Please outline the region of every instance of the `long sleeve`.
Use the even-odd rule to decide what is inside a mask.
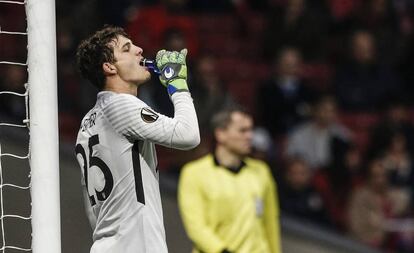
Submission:
[[[198,121],[195,108],[193,102],[192,98],[189,92],[175,92],[171,97],[174,107],[174,119],[176,122],[174,129],[172,140],[172,144],[176,148],[181,149],[185,149],[188,145],[192,148],[200,143],[200,137]]]
[[[194,174],[191,167],[184,167],[180,177],[178,188],[178,201],[182,219],[187,233],[189,237],[195,245],[196,248],[205,253],[220,253],[225,247],[224,243],[220,240],[206,223],[206,216],[205,211],[207,207],[204,198],[204,193],[201,187],[202,183],[202,175]]]
[[[278,195],[276,191],[275,183],[268,169],[266,174],[268,185],[266,190],[265,197],[265,203],[264,222],[265,230],[271,251],[273,253],[282,253],[281,246],[280,219],[279,203],[278,199]]]
[[[200,142],[200,137],[198,123],[196,113],[190,93],[186,92],[176,92],[171,98],[174,105],[175,113],[173,118],[157,113],[142,101],[132,95],[124,94],[118,94],[112,98],[103,108],[104,114],[115,130],[115,131],[129,139],[134,140],[145,139],[164,146],[184,150],[196,147]]]

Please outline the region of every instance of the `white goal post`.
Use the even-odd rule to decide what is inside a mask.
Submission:
[[[28,39],[28,59],[30,127],[30,156],[31,178],[32,218],[32,247],[33,253],[61,253],[60,210],[59,171],[58,115],[57,92],[57,72],[56,37],[55,0],[26,0],[27,29]]]

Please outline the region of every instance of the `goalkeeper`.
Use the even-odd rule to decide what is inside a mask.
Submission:
[[[122,28],[108,26],[97,32],[80,44],[77,51],[77,60],[81,74],[100,90],[95,105],[83,118],[76,142],[76,155],[82,174],[82,182],[86,203],[87,214],[93,229],[93,243],[90,253],[168,253],[166,242],[160,194],[155,144],[177,149],[187,150],[196,147],[200,141],[197,118],[192,99],[187,86],[186,49],[176,52],[161,50],[156,56],[157,66],[161,71],[160,80],[167,90],[174,106],[175,114],[174,118],[167,117],[156,112],[137,97],[137,88],[151,78],[148,69],[139,64],[143,57],[143,50],[132,42]]]

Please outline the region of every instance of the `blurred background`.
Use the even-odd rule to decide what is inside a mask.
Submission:
[[[180,169],[183,164],[208,152],[212,143],[209,122],[211,115],[221,107],[233,103],[240,103],[250,110],[254,117],[256,125],[253,141],[254,151],[252,155],[268,162],[278,185],[278,192],[282,213],[284,252],[374,252],[378,250],[386,252],[414,252],[414,74],[414,0],[168,0],[158,1],[118,0],[61,0],[56,2],[58,66],[59,129],[61,146],[62,238],[64,252],[87,252],[91,242],[91,233],[84,214],[80,190],[80,171],[74,159],[73,148],[81,118],[94,104],[97,90],[80,77],[76,69],[74,56],[76,47],[81,40],[105,24],[123,26],[136,44],[143,48],[145,57],[153,59],[158,49],[178,50],[185,47],[189,49],[190,86],[198,114],[203,141],[197,149],[190,152],[171,151],[162,147],[158,148],[168,242],[171,252],[189,252],[191,245],[184,233],[177,210],[175,193]],[[165,90],[154,75],[150,82],[140,88],[139,97],[159,112],[172,116],[173,109]],[[0,34],[0,60],[26,62],[27,54],[27,37]],[[0,6],[0,25],[4,31],[26,31],[25,7],[5,4]],[[26,67],[0,65],[0,90],[22,92],[27,78]],[[0,101],[0,121],[20,123],[25,116],[24,100],[11,96],[1,96]],[[24,150],[25,136],[6,134],[11,147]]]

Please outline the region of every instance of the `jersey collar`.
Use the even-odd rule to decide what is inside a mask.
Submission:
[[[244,160],[241,160],[241,162],[239,166],[235,167],[228,167],[220,164],[215,154],[213,152],[212,157],[213,155],[213,160],[215,165],[218,166],[222,167],[230,171],[231,172],[236,174],[240,172],[242,168],[246,166],[246,164]]]

